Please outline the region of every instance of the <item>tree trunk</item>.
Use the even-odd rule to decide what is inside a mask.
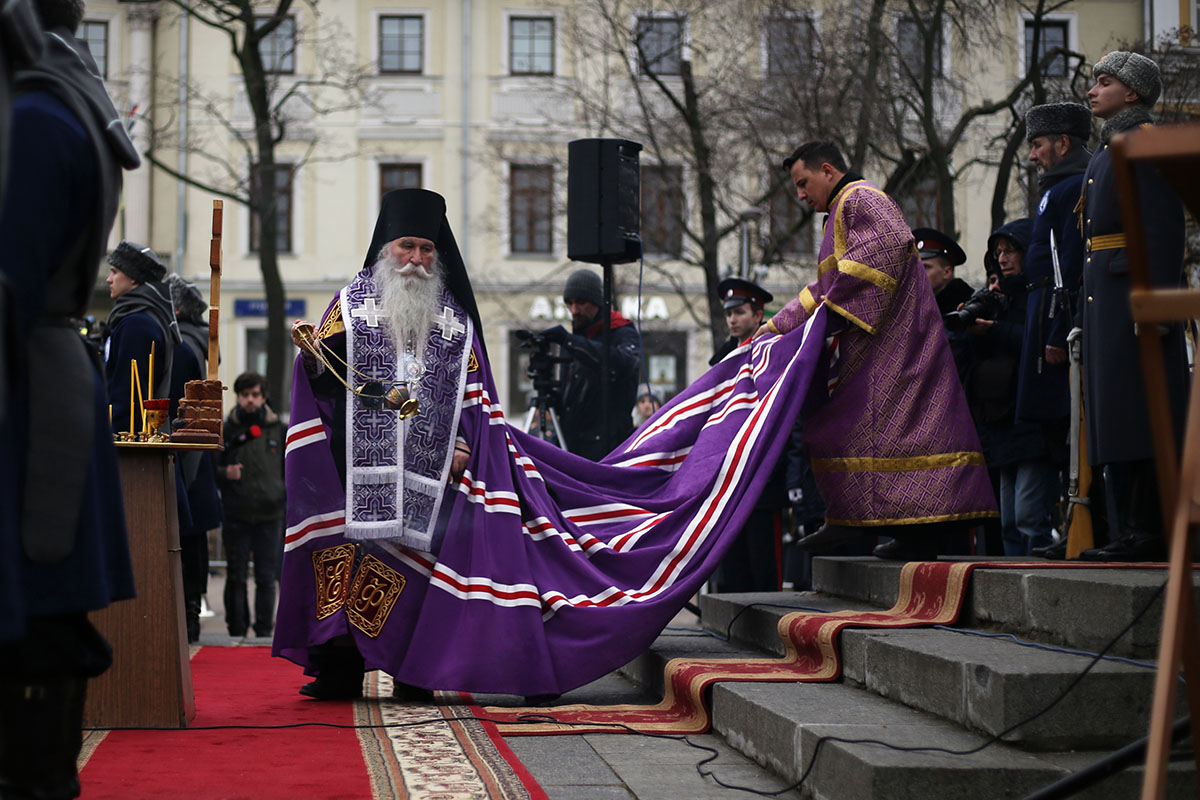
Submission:
[[[702,257],[714,352],[728,336],[723,306],[717,295],[717,287],[719,280],[719,236],[715,196],[716,189],[711,166],[711,150],[707,141],[703,118],[700,112],[698,99],[690,61],[684,60],[680,69],[684,92],[686,121],[688,126],[696,172],[700,207]]]

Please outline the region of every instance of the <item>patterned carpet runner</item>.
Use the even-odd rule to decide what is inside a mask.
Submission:
[[[755,659],[673,658],[665,667],[665,697],[656,705],[563,705],[546,708],[476,707],[476,714],[496,720],[503,736],[573,734],[600,732],[623,733],[632,731],[665,734],[706,733],[712,724],[705,696],[707,688],[719,681],[822,682],[837,680],[843,668],[837,644],[838,635],[845,627],[900,628],[953,624],[958,618],[965,598],[969,575],[977,568],[1013,569],[1156,568],[1164,565],[1079,563],[938,561],[907,563],[901,570],[898,598],[891,609],[876,611],[794,612],[781,617],[777,629],[786,651],[784,656]]]
[[[316,702],[296,694],[303,677],[294,665],[271,656],[265,647],[202,647],[191,660],[197,713],[189,729],[97,732],[89,733],[81,759],[82,798],[93,800],[181,797],[191,800],[265,800],[307,798],[327,800],[414,800],[431,799],[544,800],[545,794],[490,725],[454,719],[469,712],[467,707],[393,702],[389,677],[374,672],[368,678],[366,699],[356,702]],[[207,726],[256,726],[200,731]],[[324,723],[318,727],[285,727],[297,723]],[[387,724],[387,729],[361,727]]]

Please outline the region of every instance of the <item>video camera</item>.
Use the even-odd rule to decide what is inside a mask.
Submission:
[[[948,332],[959,332],[974,324],[976,320],[994,320],[1008,308],[1010,300],[1006,295],[986,288],[981,288],[973,293],[965,302],[960,309],[945,314],[943,318]]]
[[[561,382],[556,375],[556,366],[571,362],[572,358],[552,355],[549,350],[553,342],[543,333],[539,333],[528,330],[516,330],[515,334],[521,343],[521,348],[530,350],[527,375],[532,382],[537,396],[535,402],[539,408],[557,407],[561,392]]]

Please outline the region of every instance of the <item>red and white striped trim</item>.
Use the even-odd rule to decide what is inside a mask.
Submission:
[[[520,455],[516,448],[511,436],[506,430],[505,436],[508,449],[513,458],[514,462],[518,468],[522,469],[527,477],[535,478],[544,482],[544,478],[532,460],[525,456]]]
[[[625,503],[611,503],[594,506],[563,510],[563,517],[577,525],[591,525],[605,523],[623,519],[642,518],[651,516],[651,512]]]
[[[529,584],[504,584],[480,577],[465,577],[441,563],[435,565],[430,581],[430,586],[435,586],[461,599],[470,600],[474,599],[485,600],[499,606],[509,607],[530,606],[542,608],[542,601],[536,586]]]
[[[292,550],[314,539],[341,534],[345,531],[345,516],[344,509],[317,515],[313,515],[286,529],[284,547],[285,551]]]
[[[628,447],[627,451],[636,450],[653,436],[664,431],[668,430],[684,420],[699,414],[706,414],[715,406],[722,402],[734,389],[736,384],[741,377],[741,369],[738,375],[713,387],[706,392],[693,398],[687,403],[673,408],[649,425]]]
[[[286,441],[285,456],[290,455],[294,450],[325,440],[327,436],[323,422],[318,418],[291,425],[288,430]]]
[[[462,408],[464,409],[479,405],[488,416],[489,424],[506,424],[506,418],[500,403],[492,400],[482,383],[470,383],[465,388]]]
[[[691,446],[677,450],[652,453],[646,453],[623,460],[615,463],[615,466],[627,467],[638,466],[644,466],[655,467],[668,472],[677,471],[691,450]]]
[[[576,537],[569,533],[559,530],[554,522],[543,516],[523,522],[523,528],[533,541],[540,541],[556,538],[561,539],[568,548],[585,554],[590,557],[594,552],[610,549],[609,545],[589,534],[584,533]]]
[[[482,504],[486,512],[520,514],[520,504],[518,496],[515,492],[501,490],[489,491],[484,481],[475,481],[468,470],[462,476],[453,488],[466,495],[470,502]]]

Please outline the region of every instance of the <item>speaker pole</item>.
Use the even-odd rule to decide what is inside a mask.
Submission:
[[[610,421],[611,417],[610,347],[613,294],[613,263],[611,259],[606,259],[602,261],[603,305],[601,312],[603,318],[602,337],[602,348],[600,369],[601,381],[601,398],[602,412],[601,417],[605,454],[611,451],[614,444],[610,441],[611,433]]]

